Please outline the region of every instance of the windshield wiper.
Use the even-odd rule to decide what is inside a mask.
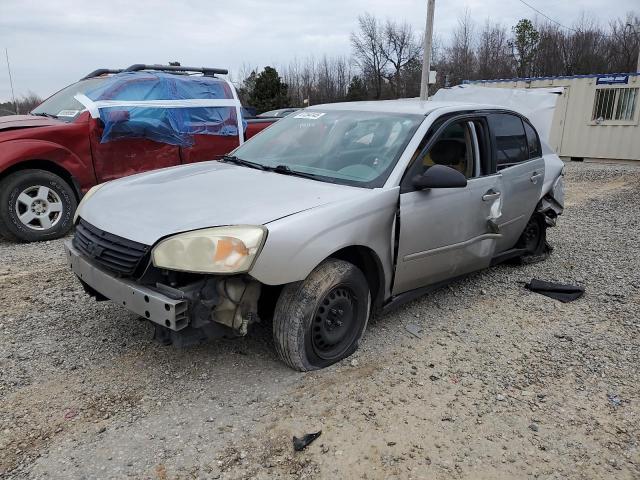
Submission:
[[[225,155],[222,157],[222,161],[248,167],[257,169],[262,170],[268,170],[268,168],[262,164],[245,160],[233,155]]]
[[[289,166],[280,164],[281,165],[271,166],[265,165],[240,158],[234,155],[223,155],[222,161],[265,171],[268,171],[288,175],[317,180],[320,179],[320,176],[308,173],[292,170]]]
[[[269,170],[278,173],[288,175],[296,176],[310,179],[317,180],[321,177],[318,175],[292,170],[289,166],[280,164],[273,167],[269,167]]]
[[[58,117],[55,115],[47,113],[42,112],[40,113],[30,113],[31,115],[36,116],[42,116],[44,117],[57,119]]]

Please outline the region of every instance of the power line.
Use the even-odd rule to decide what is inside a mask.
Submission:
[[[557,25],[561,27],[576,33],[580,33],[575,29],[574,28],[568,27],[560,23],[547,15],[541,11],[523,0],[519,0],[520,2],[533,10],[544,17],[548,20]]]

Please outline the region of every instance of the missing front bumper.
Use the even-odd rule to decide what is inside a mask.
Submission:
[[[144,317],[157,324],[177,332],[187,327],[189,322],[188,309],[188,302],[184,300],[174,299],[152,289],[137,284],[128,280],[114,277],[97,268],[79,254],[70,241],[64,243],[67,262],[78,278],[88,287],[103,296],[123,306],[132,312]]]

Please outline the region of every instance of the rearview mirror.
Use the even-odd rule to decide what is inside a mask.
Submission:
[[[413,178],[412,183],[417,189],[438,188],[459,188],[467,186],[467,179],[462,173],[448,166],[436,164],[430,167],[421,175],[417,175]]]

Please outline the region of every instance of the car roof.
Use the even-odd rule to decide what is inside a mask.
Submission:
[[[495,105],[476,103],[445,101],[423,101],[418,98],[412,98],[410,99],[366,101],[347,102],[315,105],[308,108],[312,110],[342,110],[379,112],[427,115],[436,110],[454,107],[463,110],[474,109],[505,109]]]

